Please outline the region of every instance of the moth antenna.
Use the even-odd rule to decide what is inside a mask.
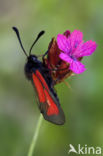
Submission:
[[[46,31],[41,31],[38,35],[37,37],[33,43],[29,51],[29,55],[30,57],[31,53],[33,47],[38,40],[45,32]]]
[[[19,31],[16,27],[12,27],[12,28],[16,34],[21,47],[25,55],[28,57],[28,56],[22,44],[20,36]]]

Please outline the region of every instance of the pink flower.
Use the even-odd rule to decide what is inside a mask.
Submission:
[[[60,54],[59,57],[63,60],[69,63],[70,64],[69,69],[70,71],[71,69],[74,73],[79,74],[85,71],[86,69],[84,65],[79,61],[81,57],[88,56],[92,54],[96,49],[97,45],[95,41],[90,40],[84,43],[83,38],[83,33],[78,30],[74,30],[69,36],[69,31],[67,30],[64,35],[60,34],[57,35],[57,44],[60,50]]]

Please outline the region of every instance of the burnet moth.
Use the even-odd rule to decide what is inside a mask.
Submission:
[[[26,62],[24,70],[25,70],[25,74],[27,79],[31,81],[35,91],[37,95],[38,106],[45,120],[46,120],[52,123],[59,125],[63,125],[65,121],[65,118],[64,113],[60,105],[59,100],[56,93],[54,89],[54,84],[55,84],[53,79],[51,75],[50,69],[46,66],[44,62],[45,62],[44,57],[48,52],[45,53],[42,58],[42,61],[40,61],[36,55],[32,55],[31,52],[33,47],[38,40],[44,33],[44,31],[42,31],[40,32],[35,40],[32,45],[29,51],[29,54],[27,54],[23,46],[21,41],[19,32],[17,28],[15,27],[13,27],[13,29],[15,32],[19,41],[21,47],[23,51],[27,58],[27,62]]]

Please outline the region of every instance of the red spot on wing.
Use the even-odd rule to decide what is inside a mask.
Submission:
[[[48,85],[47,84],[45,80],[41,74],[38,70],[36,70],[36,74],[42,83],[45,88],[49,91]]]
[[[44,89],[40,81],[37,76],[33,73],[32,75],[34,84],[38,94],[39,101],[43,103],[46,101],[45,92],[44,94]]]
[[[50,91],[48,86],[45,80],[41,74],[38,70],[36,70],[36,74],[33,73],[33,81],[37,91],[39,99],[39,101],[43,103],[46,102],[47,104],[47,114],[48,116],[56,114],[57,116],[59,112],[58,108],[53,99],[50,95],[48,91]]]
[[[58,108],[54,102],[52,98],[49,94],[47,90],[46,89],[44,90],[46,97],[46,101],[48,105],[47,114],[48,116],[56,114],[57,116],[59,112]]]

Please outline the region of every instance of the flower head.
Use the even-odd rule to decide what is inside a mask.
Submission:
[[[84,65],[80,62],[80,58],[82,58],[82,57],[91,55],[96,49],[97,45],[95,41],[90,40],[84,43],[83,38],[83,33],[78,30],[74,30],[70,35],[70,31],[68,30],[63,34],[65,35],[61,34],[58,34],[57,37],[57,44],[60,50],[60,52],[59,57],[64,61],[70,64],[69,69],[70,70],[77,74],[79,74],[85,71],[86,69]]]

